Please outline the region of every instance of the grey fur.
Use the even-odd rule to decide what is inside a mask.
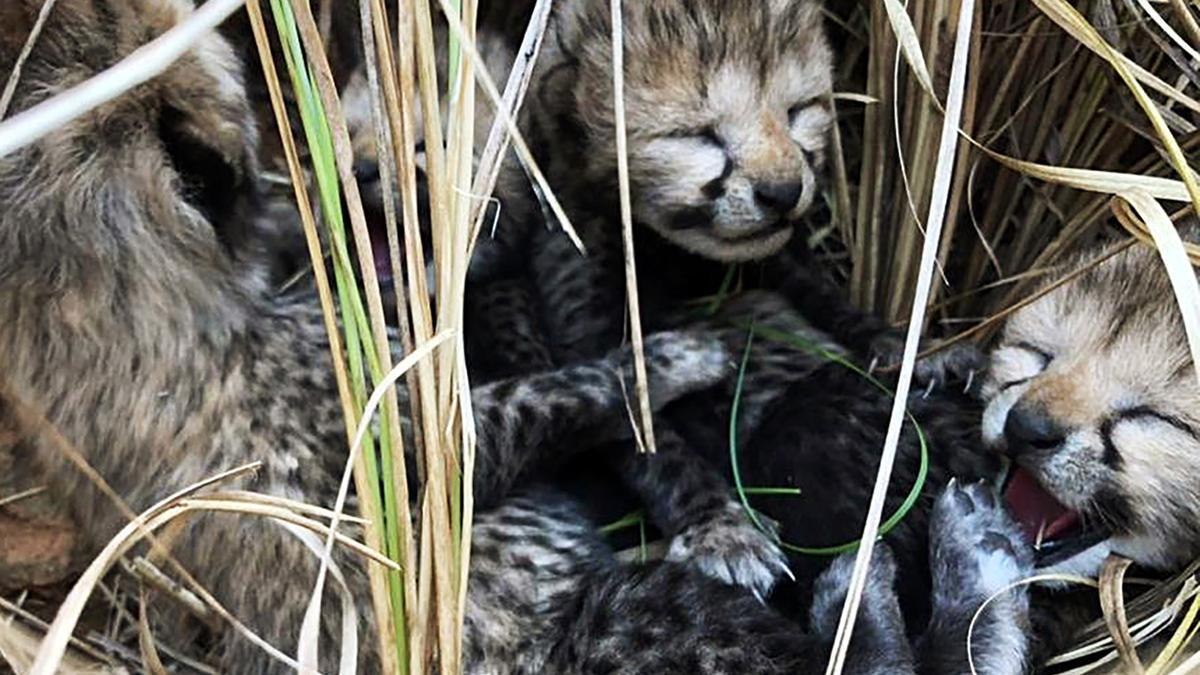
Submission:
[[[971,635],[970,650],[976,672],[987,675],[1021,675],[1029,663],[1029,595],[1027,586],[1015,584],[1033,574],[1033,557],[1016,524],[1006,512],[991,487],[978,483],[964,486],[953,481],[934,505],[930,526],[931,563],[934,583],[932,620],[917,645],[923,666],[931,672],[947,673],[970,672],[967,653],[968,631],[978,611],[979,615]]]

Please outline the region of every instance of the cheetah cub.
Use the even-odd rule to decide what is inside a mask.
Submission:
[[[707,258],[723,261],[757,260],[779,251],[793,234],[796,217],[806,211],[816,196],[831,123],[832,55],[823,30],[820,4],[811,0],[774,0],[760,3],[656,0],[628,4],[624,9],[625,104],[634,219],[674,245]],[[530,107],[529,131],[559,192],[580,212],[594,212],[616,197],[616,177],[610,13],[608,2],[573,0],[559,5],[536,75],[536,100]]]
[[[1109,554],[1119,555],[1150,571],[1175,572],[1200,555],[1196,495],[1200,489],[1200,389],[1182,318],[1168,276],[1154,248],[1137,244],[1092,268],[1011,316],[1000,335],[982,388],[986,406],[982,419],[984,442],[1010,458],[1014,466],[1006,485],[1005,502],[1021,525],[1027,544],[1035,552],[1038,571],[1095,577]],[[1034,660],[1054,653],[1080,624],[1073,610],[1083,605],[1089,618],[1097,617],[1096,609],[1070,600],[1092,596],[1067,589],[1050,589],[1033,592],[1031,617],[1043,638]],[[1107,251],[1089,251],[1067,268],[1080,269]],[[1195,240],[1195,222],[1186,226],[1187,237]]]

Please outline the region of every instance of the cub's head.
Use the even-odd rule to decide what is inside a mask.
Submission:
[[[832,56],[823,31],[820,5],[813,0],[765,0],[761,2],[646,0],[624,4],[625,94],[634,218],[675,244],[711,259],[739,262],[768,256],[781,248],[791,236],[794,220],[813,202],[831,123]],[[614,186],[616,173],[612,75],[610,3],[602,0],[574,0],[558,11],[538,87],[541,123],[558,126],[559,143],[578,144],[582,173],[589,185]]]
[[[1090,270],[1015,314],[1008,322],[994,351],[983,391],[987,404],[982,424],[985,442],[1010,456],[1016,465],[1005,493],[1008,505],[1039,549],[1041,566],[1070,573],[1095,574],[1108,552],[1118,553],[1150,567],[1169,569],[1189,561],[1200,549],[1200,390],[1181,318],[1168,278],[1155,251],[1138,244]]]
[[[254,237],[257,169],[255,154],[257,138],[243,85],[241,65],[227,42],[215,33],[203,37],[192,50],[158,77],[60,127],[33,144],[0,160],[0,276],[35,285],[52,284],[55,289],[134,294],[157,287],[163,294],[192,292],[197,298],[213,295],[212,287],[231,277],[237,256]],[[193,9],[190,0],[63,0],[57,3],[25,66],[10,114],[17,114],[96,75],[185,19]],[[0,6],[0,72],[8,72],[24,43],[43,3],[39,0],[13,0]]]

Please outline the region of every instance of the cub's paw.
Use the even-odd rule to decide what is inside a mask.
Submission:
[[[1029,603],[1027,586],[1014,584],[1033,573],[1033,553],[1023,541],[1019,528],[1004,510],[993,490],[984,484],[960,485],[953,481],[935,503],[930,523],[931,566],[934,586],[932,619],[925,633],[917,642],[921,660],[932,672],[968,672],[970,662],[983,665],[978,672],[990,675],[1022,674],[1028,659]]]
[[[649,392],[652,406],[657,409],[689,393],[702,390],[717,384],[732,374],[733,370],[731,354],[715,334],[691,331],[666,331],[647,336],[644,344]],[[626,347],[613,354],[612,358],[619,368],[628,391],[632,396],[636,380],[634,373],[634,360],[632,348]]]
[[[930,523],[931,555],[937,596],[935,602],[947,602],[983,600],[1033,573],[1033,554],[1023,540],[1020,528],[1004,509],[992,488],[982,483],[963,485],[953,480],[936,502]],[[1012,595],[1024,598],[1024,593],[1014,588]]]
[[[673,537],[666,559],[694,566],[703,573],[724,583],[744,587],[763,600],[781,575],[791,575],[786,563],[786,558],[776,543],[776,524],[760,516],[761,521],[771,532],[762,532],[748,516],[740,504],[730,501],[717,513],[684,529]]]
[[[986,362],[985,354],[975,345],[968,343],[956,343],[917,360],[912,381],[919,387],[930,389],[952,382],[963,382],[965,387],[971,387],[976,375],[982,371]],[[903,357],[905,337],[900,331],[889,331],[874,339],[871,343],[869,354],[873,368],[898,371]],[[919,346],[919,353],[939,347],[938,340],[923,339]]]

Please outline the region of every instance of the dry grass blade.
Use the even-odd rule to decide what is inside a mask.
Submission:
[[[1092,26],[1074,9],[1061,0],[1034,0],[1035,4],[1067,31],[1107,60],[1125,82],[1146,114],[1167,151],[1172,164],[1183,181],[1194,208],[1200,213],[1200,186],[1184,152],[1170,130],[1157,105],[1148,97],[1141,84],[1143,71],[1109,46]],[[1195,110],[1200,111],[1200,104],[1185,98]]]
[[[339,675],[356,675],[359,656],[357,627],[359,622],[359,615],[353,594],[348,587],[343,574],[338,566],[330,562],[323,571],[333,577],[341,604],[341,613],[342,629],[340,643]],[[298,643],[297,656],[300,672],[318,674],[319,660],[318,641],[315,637],[307,641],[302,640]],[[318,558],[326,558],[320,539],[311,532],[305,530],[291,522],[281,522],[282,527],[298,539]],[[319,625],[323,607],[319,604],[309,608],[303,621],[301,634],[312,629],[309,627]]]
[[[259,0],[250,0],[247,8],[283,149],[287,163],[303,228],[330,348],[330,354],[345,422],[348,443],[352,438],[354,431],[355,407],[330,284],[307,185],[307,179],[301,166],[298,152],[277,72]],[[384,577],[376,567],[368,566],[368,574],[373,605],[378,626],[381,659],[385,668],[394,669],[393,639],[387,627],[390,610]],[[365,538],[368,546],[377,550],[382,548],[378,522],[368,522],[365,528]]]
[[[216,493],[210,496],[179,498],[178,505],[185,510],[258,516],[270,518],[279,522],[298,526],[313,532],[327,535],[331,531],[328,525],[300,515],[299,510],[290,506],[279,506],[269,501],[258,503],[250,502],[243,498],[235,499],[225,499],[223,493]],[[381,567],[392,570],[399,570],[399,565],[376,550],[343,534],[335,532],[333,535],[337,543]]]
[[[332,514],[328,535],[321,553],[321,566],[312,596],[299,642],[303,650],[307,646],[310,658],[306,662],[316,665],[316,646],[318,642],[320,625],[319,620],[325,579],[332,563],[331,557],[337,534],[337,530],[349,491],[353,468],[358,462],[358,457],[367,434],[370,430],[374,415],[385,398],[393,389],[396,383],[418,362],[451,337],[451,333],[442,333],[421,346],[391,369],[373,391],[365,407],[354,435]]]
[[[1145,670],[1138,656],[1125,611],[1124,591],[1123,587],[1125,573],[1133,561],[1117,556],[1110,556],[1103,565],[1099,580],[1100,601],[1106,623],[1114,640],[1125,672],[1141,675]]]
[[[335,516],[340,522],[358,525],[365,525],[369,522],[366,519],[343,513],[338,513],[333,510],[314,505],[296,502],[286,498],[252,492],[232,490],[222,492],[222,497],[227,501],[243,501],[288,508],[298,513],[332,520]]]
[[[1169,607],[1173,609],[1190,600],[1189,606],[1182,620],[1166,645],[1147,670],[1148,675],[1163,675],[1179,655],[1184,646],[1195,637],[1195,629],[1200,613],[1200,590],[1194,577],[1189,577]]]
[[[434,331],[426,274],[426,258],[417,223],[415,173],[412,148],[415,141],[415,109],[419,102],[423,112],[426,137],[430,227],[435,234],[449,229],[445,174],[445,160],[430,7],[428,0],[398,3],[401,32],[400,45],[400,92],[407,105],[400,111],[402,126],[402,196],[405,202],[408,291],[414,337],[417,341],[429,339]],[[419,395],[415,401],[424,440],[418,468],[426,488],[423,493],[418,547],[416,607],[410,619],[410,673],[428,672],[439,637],[444,634],[444,622],[435,627],[434,557],[444,561],[447,556],[446,534],[450,529],[447,507],[446,472],[437,385],[433,363],[421,362],[417,368]],[[438,579],[439,600],[446,600],[449,579],[444,572]],[[432,254],[437,259],[437,241]]]
[[[1200,285],[1181,238],[1167,213],[1157,201],[1147,195],[1134,191],[1122,195],[1139,214],[1149,228],[1170,280],[1185,327],[1196,376],[1200,380]]]
[[[1170,85],[1132,61],[1126,56],[1115,51],[1093,26],[1073,7],[1062,0],[1032,0],[1035,4],[1052,20],[1081,43],[1109,62],[1135,91],[1140,91],[1143,84],[1196,112],[1200,112],[1200,103]]]
[[[1015,589],[1040,583],[1054,582],[1060,584],[1076,584],[1095,588],[1099,586],[1096,581],[1088,578],[1061,574],[1040,574],[1016,581],[993,593],[977,608],[968,627],[966,639],[966,649],[971,675],[977,675],[972,648],[974,630],[979,620],[992,602]]]
[[[653,425],[653,416],[649,398],[634,245],[627,145],[624,91],[624,49],[622,0],[611,0],[612,46],[612,60],[616,149],[620,208],[629,327],[633,346],[635,373],[635,388],[639,407],[641,424],[634,426],[639,449],[653,454],[657,449]]]
[[[502,96],[485,68],[476,69],[477,80],[487,94],[499,120],[504,124],[511,138],[514,150],[534,181],[547,204],[561,226],[578,250],[586,253],[586,249],[534,158],[517,125],[515,117],[506,107]],[[477,63],[483,62],[472,41],[464,38],[462,21],[456,16],[448,0],[438,0],[444,13],[447,17],[451,32],[471,54],[471,58]]]
[[[50,627],[38,653],[31,675],[55,672],[85,604],[102,577],[128,550],[151,533],[182,517],[204,512],[228,513],[270,518],[278,521],[295,534],[299,528],[322,534],[330,532],[327,526],[299,515],[290,509],[267,503],[257,504],[245,501],[244,492],[239,499],[224,500],[219,493],[208,497],[191,496],[222,481],[229,480],[254,470],[255,464],[225,472],[184,489],[157,503],[120,531],[105,547],[72,588]],[[335,535],[340,543],[380,565],[396,569],[395,564],[372,549],[341,535]],[[235,628],[268,653],[293,668],[298,668],[300,664],[235,622]],[[224,613],[223,618],[233,619]]]
[[[918,34],[909,17],[904,5],[897,0],[884,0],[883,4],[898,42],[898,46],[918,81],[927,92],[934,92],[932,80],[923,55]]]
[[[391,131],[387,117],[384,88],[378,63],[380,59],[391,62],[390,38],[385,30],[377,42],[375,32],[375,14],[384,12],[380,0],[359,2],[360,28],[362,35],[364,64],[367,76],[375,149],[381,185],[385,186],[382,200],[391,268],[398,271],[401,267],[396,201],[390,194],[391,187],[395,185],[397,171],[395,158],[392,154]],[[411,350],[411,334],[403,304],[403,293],[396,293],[397,315],[400,321],[405,350]],[[321,9],[331,7],[332,3],[326,3]],[[381,17],[381,22],[386,24],[386,17]],[[384,77],[392,75],[390,69]]]
[[[220,623],[216,616],[204,602],[160,570],[156,565],[142,556],[137,556],[131,561],[124,558],[119,561],[123,571],[137,580],[140,586],[147,585],[185,608],[190,616],[214,630],[219,629]]]
[[[1129,248],[1137,244],[1137,239],[1131,239],[1124,243],[1115,247],[1077,269],[1018,302],[990,316],[971,328],[961,332],[920,354],[918,358],[924,358],[967,340],[982,339],[988,336],[989,332],[1001,324],[1004,320],[1018,311],[1034,303],[1057,289],[1070,283]]]
[[[1185,0],[1169,0],[1175,14],[1184,26],[1192,40],[1198,45],[1200,45],[1200,25],[1187,7]]]
[[[14,672],[22,675],[28,672],[32,663],[42,636],[34,629],[10,620],[5,620],[0,612],[0,668],[6,663]],[[71,644],[74,648],[64,656],[61,673],[72,675],[110,675],[115,672],[125,672],[107,659],[96,650],[87,651],[77,650],[84,644],[76,641]]]
[[[991,157],[1008,168],[1030,177],[1082,190],[1110,195],[1119,195],[1127,190],[1136,189],[1154,198],[1171,201],[1191,201],[1186,185],[1181,181],[1158,177],[1116,172],[1045,165],[1008,157],[978,146]]]
[[[0,498],[0,507],[4,507],[29,498],[36,496],[45,492],[47,488],[45,486],[41,486],[21,491],[6,497]]]
[[[382,164],[398,179],[400,203],[404,226],[402,239],[398,221],[390,220],[386,223],[389,254],[396,286],[396,310],[400,325],[402,348],[411,350],[416,341],[431,337],[429,295],[425,283],[426,258],[420,235],[415,152],[415,109],[413,45],[415,41],[414,3],[397,2],[398,49],[394,50],[384,0],[373,0],[371,6],[372,31],[364,30],[364,49],[370,58],[371,52],[366,43],[368,33],[373,37],[375,64],[378,69],[391,149],[381,151]],[[399,655],[399,669],[414,673],[426,672],[425,626],[429,621],[418,616],[420,602],[417,577],[419,557],[411,513],[407,519],[397,519],[400,535],[398,545],[407,563],[403,572],[403,624],[399,628],[406,636],[407,656]],[[425,416],[430,410],[423,402],[433,396],[428,378],[432,368],[419,366],[407,379],[410,403],[408,411],[413,431],[414,457],[424,457],[429,451]],[[397,496],[407,504],[413,501],[408,493],[407,466],[396,460],[393,472]],[[418,461],[415,469],[421,478],[424,466]],[[400,271],[407,271],[407,284]],[[401,247],[406,265],[401,264]],[[377,136],[385,135],[381,128]]]
[[[1163,32],[1181,49],[1191,57],[1194,61],[1200,61],[1200,53],[1183,39],[1175,30],[1152,5],[1148,0],[1137,0],[1138,3],[1146,13]]]
[[[147,609],[148,601],[147,593],[144,586],[140,586],[138,596],[138,638],[139,648],[144,666],[151,675],[167,675],[167,671],[159,655],[150,625],[149,614]]]
[[[0,659],[7,660],[17,673],[27,673],[36,655],[39,644],[50,625],[19,606],[0,597]],[[73,651],[68,651],[64,660],[69,664],[67,668],[77,667],[81,670],[71,672],[85,672],[84,663],[109,672],[112,668],[111,659],[104,653],[87,642],[71,637],[70,646]]]
[[[57,671],[72,633],[87,600],[105,572],[137,541],[185,512],[177,503],[185,497],[218,483],[252,471],[256,464],[231,470],[195,484],[164,499],[130,522],[109,542],[76,583],[58,611],[57,615],[39,649],[38,654],[30,671],[30,675],[51,675]],[[256,636],[257,643],[269,652],[293,666],[295,662]]]
[[[963,105],[975,5],[974,0],[965,0],[960,8],[950,80],[946,115],[944,119],[925,237],[909,326],[906,337],[902,363],[874,490],[854,568],[827,672],[834,675],[841,673],[849,650],[852,633],[879,527],[903,421],[936,263],[943,223],[945,219],[959,137],[958,132]]]
[[[242,6],[245,0],[210,0],[194,12],[186,19],[106,70],[66,91],[32,107],[0,124],[0,158],[5,156],[38,140],[54,130],[160,74],[181,57],[199,40],[207,35]]]
[[[536,0],[531,17],[504,90],[504,107],[516,119],[529,85],[551,14],[552,0]],[[470,220],[473,224],[472,241],[478,236],[486,213],[484,197],[493,194],[510,141],[506,126],[497,118],[493,123],[481,157],[472,193],[480,200],[476,208],[477,214]]]

